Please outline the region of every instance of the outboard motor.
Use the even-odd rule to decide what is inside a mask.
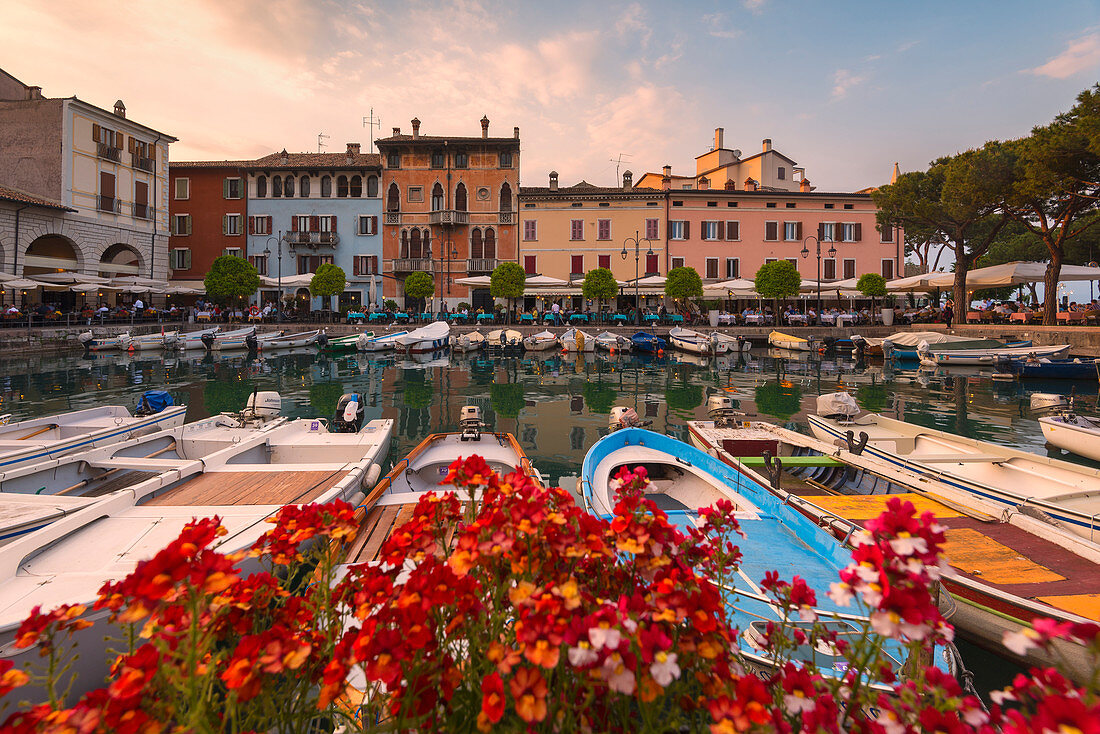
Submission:
[[[254,391],[247,400],[245,406],[240,415],[242,421],[264,423],[279,417],[281,410],[281,397],[279,393],[274,391]]]
[[[739,347],[739,351],[746,352],[751,350],[752,344],[750,340],[741,335],[736,336]]]
[[[894,343],[888,339],[884,339],[882,343],[883,355],[885,360],[889,360],[893,358],[895,347]]]
[[[461,408],[460,415],[461,441],[479,441],[483,427],[482,415],[480,407],[473,405],[468,405]]]
[[[609,430],[612,432],[626,428],[649,426],[653,421],[641,421],[636,411],[632,408],[624,406],[616,406],[611,409],[609,420]]]
[[[1073,408],[1073,397],[1056,394],[1044,393],[1033,393],[1030,397],[1030,410],[1038,414],[1049,413],[1061,413],[1072,412]]]
[[[254,352],[258,351],[259,345],[258,335],[254,332],[246,336],[245,343],[247,348],[250,352]],[[205,341],[205,335],[203,337]]]
[[[362,427],[365,416],[365,410],[363,396],[357,393],[349,393],[341,396],[337,402],[335,414],[333,420],[333,432],[338,433],[357,433]]]
[[[78,335],[78,340],[86,349],[90,347],[90,344],[94,338],[93,332],[89,330],[90,331],[83,332]]]
[[[203,344],[207,350],[212,350],[216,338],[214,333],[207,332],[202,334],[200,338]]]
[[[857,334],[850,337],[853,344],[856,359],[862,361],[865,355],[868,344],[865,338]]]
[[[329,339],[327,332],[323,329],[321,333],[318,337],[317,344],[318,348],[323,349],[328,345]]]
[[[369,342],[371,338],[366,335],[368,334],[362,333],[357,337],[356,342],[356,346],[358,351],[366,351],[366,347]]]
[[[147,391],[139,398],[136,410],[134,415],[141,416],[147,416],[155,414],[174,404],[172,396],[166,391],[156,390]]]
[[[711,394],[707,400],[707,415],[714,423],[716,427],[730,427],[736,423],[736,417],[745,415],[733,408],[732,400],[728,395],[718,394]]]
[[[854,398],[848,392],[836,392],[818,396],[816,401],[817,415],[824,418],[834,419],[841,422],[849,422],[860,413],[860,409]]]

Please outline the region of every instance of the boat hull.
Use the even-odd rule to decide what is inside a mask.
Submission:
[[[1095,460],[1100,462],[1100,428],[1086,419],[1070,420],[1062,416],[1046,416],[1038,419],[1044,437],[1049,444],[1078,455]]]

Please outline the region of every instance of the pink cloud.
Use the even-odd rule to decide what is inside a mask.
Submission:
[[[1058,79],[1064,79],[1082,72],[1094,72],[1100,65],[1100,31],[1095,31],[1071,41],[1065,50],[1045,63],[1028,71],[1033,74]]]

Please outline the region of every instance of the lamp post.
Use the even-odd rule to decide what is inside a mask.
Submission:
[[[620,254],[624,262],[628,256],[627,244],[633,242],[635,250],[636,272],[635,282],[636,300],[636,325],[641,325],[640,302],[640,291],[638,282],[639,278],[640,244],[639,232],[637,229],[634,238],[627,237],[624,241],[623,248]],[[650,238],[645,238],[647,245],[647,255],[654,254],[652,248]]]
[[[278,237],[272,236],[267,238],[264,253],[266,257],[270,255],[270,243],[273,239],[277,244],[277,252],[278,268],[277,275],[278,283],[277,287],[278,293],[277,309],[276,310],[279,320],[282,321],[282,298],[283,296],[281,288],[281,252],[282,232],[280,229]]]
[[[821,288],[821,263],[822,257],[821,248],[821,244],[816,236],[810,235],[803,239],[803,248],[801,251],[802,258],[806,258],[809,253],[807,243],[812,238],[815,242],[816,248],[817,270],[817,319],[820,320],[822,311]],[[827,253],[832,259],[837,253],[835,245],[831,245]]]

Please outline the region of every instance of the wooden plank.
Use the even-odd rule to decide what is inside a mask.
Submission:
[[[392,505],[384,507],[378,521],[371,530],[370,537],[357,557],[354,562],[359,563],[374,561],[382,545],[389,537],[394,527],[393,523],[399,510],[399,506]]]
[[[78,493],[78,495],[92,497],[101,496],[117,490],[129,487],[157,476],[158,472],[142,471],[130,471],[111,478],[88,491],[83,493]]]
[[[960,570],[995,584],[1045,583],[1066,580],[1062,576],[1022,555],[1017,551],[990,538],[979,531],[968,528],[947,528],[944,552],[949,563]]]
[[[334,483],[342,471],[326,471],[245,472],[211,472],[200,475],[148,501],[145,505],[229,505],[268,504],[277,505],[308,502]]]
[[[812,502],[838,517],[851,520],[864,520],[876,517],[886,510],[886,505],[889,500],[894,498],[911,501],[919,514],[929,510],[938,518],[960,517],[961,513],[928,497],[914,493],[896,493],[898,494],[814,496]]]
[[[381,508],[375,507],[366,513],[364,519],[356,533],[355,537],[345,553],[346,562],[353,563],[370,537],[371,532],[378,521],[381,514]]]
[[[1059,608],[1092,620],[1100,621],[1100,594],[1087,594],[1068,595],[1054,596],[1039,596],[1038,600]]]
[[[812,455],[808,456],[783,456],[779,457],[784,468],[791,467],[812,467],[845,466],[845,464],[837,459],[827,456]],[[763,456],[757,457],[749,456],[751,457],[741,457],[738,459],[744,466],[751,467],[761,467],[766,465]]]

